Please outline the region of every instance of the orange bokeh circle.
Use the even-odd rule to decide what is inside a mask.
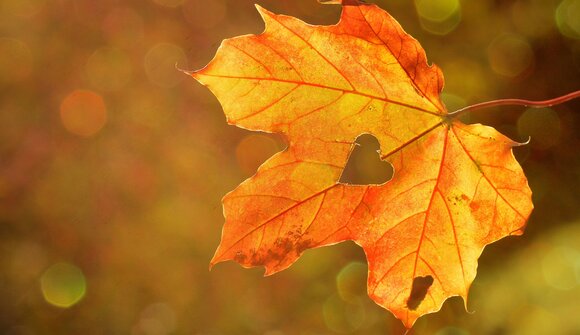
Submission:
[[[65,129],[74,134],[83,137],[91,137],[100,131],[107,121],[107,113],[105,104],[102,97],[98,94],[92,91],[86,90],[75,90],[64,98],[60,106],[60,113],[61,121]]]

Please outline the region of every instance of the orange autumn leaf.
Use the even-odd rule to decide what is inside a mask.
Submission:
[[[268,160],[252,176],[223,198],[225,221],[221,242],[210,264],[233,259],[244,267],[265,266],[267,276],[289,267],[305,250],[351,240],[363,247],[368,263],[368,294],[375,302],[389,310],[409,328],[422,315],[438,311],[447,298],[460,295],[466,301],[469,288],[476,275],[477,260],[485,246],[508,235],[521,235],[532,208],[531,192],[521,168],[513,156],[511,148],[517,144],[492,128],[478,124],[466,125],[449,116],[439,97],[444,81],[439,67],[428,65],[424,51],[416,40],[404,32],[399,23],[379,7],[351,1],[344,5],[339,24],[332,26],[312,26],[292,17],[274,14],[258,6],[266,27],[264,33],[224,40],[214,59],[204,68],[190,74],[213,91],[221,103],[229,123],[250,130],[281,133],[288,139],[289,147]],[[380,143],[380,156],[394,167],[394,178],[383,185],[349,185],[338,182],[358,136],[366,133],[374,135]]]

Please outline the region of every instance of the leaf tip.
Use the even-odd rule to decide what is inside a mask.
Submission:
[[[223,254],[220,254],[221,246],[221,244],[216,251],[214,255],[210,261],[209,266],[209,270],[211,271],[216,264],[223,262],[229,259],[223,257]]]
[[[465,311],[469,314],[471,315],[475,314],[475,310],[470,310],[468,306],[468,297],[467,292],[464,296],[463,293],[461,296],[463,300],[464,304]]]
[[[192,70],[187,70],[180,68],[177,62],[175,64],[175,69],[178,71],[183,73],[196,79],[198,78],[197,73],[201,71],[202,70],[196,70],[190,71]]]
[[[175,69],[183,73],[190,75],[192,74],[192,71],[185,70],[179,67],[178,62],[176,62],[175,65]]]
[[[213,267],[218,263],[215,259],[215,255],[210,261],[209,264],[209,268],[208,266],[209,271],[212,271]]]
[[[255,4],[255,6],[257,10],[265,24],[265,28],[266,32],[268,30],[269,22],[273,20],[276,15],[263,7],[257,4]]]
[[[268,10],[258,4],[255,4],[255,6],[257,10],[263,19],[266,20],[267,17],[271,17],[275,15],[274,14]]]
[[[531,141],[531,136],[528,136],[528,139],[524,142],[520,142],[514,141],[513,145],[512,146],[516,147],[528,145]]]

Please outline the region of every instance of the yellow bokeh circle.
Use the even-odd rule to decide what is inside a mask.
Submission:
[[[415,0],[415,5],[420,21],[422,28],[429,33],[439,35],[445,35],[453,31],[461,21],[462,12],[459,0]]]
[[[366,286],[368,267],[366,264],[359,262],[351,262],[342,269],[337,275],[336,280],[337,293],[342,300],[352,302],[356,302],[360,298],[366,296]]]
[[[580,39],[580,0],[563,0],[556,9],[555,14],[555,18],[559,31],[564,35],[571,38]]]
[[[523,113],[518,119],[517,124],[518,132],[521,138],[526,138],[530,136],[532,147],[544,150],[557,145],[561,137],[562,127],[561,121],[557,113],[553,110],[549,108],[530,108]]]
[[[461,8],[459,0],[415,0],[415,5],[419,16],[428,20],[433,21],[442,22],[448,19],[458,12]]]
[[[64,263],[57,263],[48,268],[42,275],[40,281],[42,293],[45,300],[52,305],[62,308],[67,308],[72,306],[79,302],[84,296],[86,292],[86,281],[83,272],[77,267],[71,264],[62,262]]]
[[[489,63],[493,71],[502,76],[513,78],[520,76],[534,64],[534,53],[530,45],[526,39],[518,35],[505,33],[499,36],[492,41],[488,48],[488,57]]]

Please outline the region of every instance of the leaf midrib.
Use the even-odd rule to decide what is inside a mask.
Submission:
[[[346,94],[352,94],[389,103],[394,104],[414,110],[440,117],[444,116],[444,115],[410,104],[370,94],[369,94],[354,90],[347,90],[336,87],[322,85],[320,84],[283,79],[271,77],[269,78],[254,77],[234,76],[215,74],[208,74],[194,73],[193,76],[198,78],[203,76],[219,78],[230,79],[248,80],[267,81],[278,82],[298,85],[301,86],[308,86],[336,91]]]

